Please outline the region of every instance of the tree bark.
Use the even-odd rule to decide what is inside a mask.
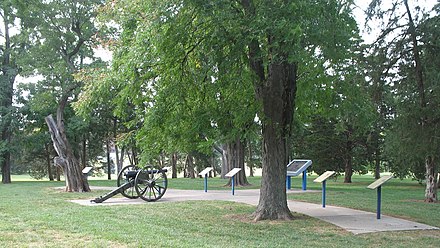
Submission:
[[[87,165],[87,141],[85,137],[84,137],[81,143],[82,143],[81,148],[82,148],[81,157],[81,165],[82,167],[86,167]]]
[[[228,169],[228,171],[232,170],[234,168],[241,168],[241,171],[238,172],[237,176],[234,177],[234,184],[238,186],[248,186],[249,184],[246,177],[244,160],[245,147],[243,142],[238,138],[235,141],[227,143],[225,146],[226,148],[226,157]],[[231,186],[232,184],[232,178],[230,178],[227,184],[227,186]]]
[[[48,173],[48,176],[50,181],[54,181],[54,177],[52,171],[50,157],[50,149],[48,144],[46,142],[45,146],[46,156],[46,161]]]
[[[345,160],[344,158],[345,166],[345,172],[344,183],[352,183],[353,167],[352,153],[353,147],[353,143],[352,139],[353,129],[349,124],[345,133],[346,139],[346,143]]]
[[[58,155],[54,160],[55,165],[61,167],[64,173],[66,185],[66,191],[71,192],[89,192],[90,188],[88,183],[83,176],[81,167],[77,159],[73,156],[73,152],[71,147],[68,141],[65,133],[64,126],[62,118],[62,112],[57,111],[57,124],[51,115],[47,116],[45,119],[49,129],[53,143],[54,148]]]
[[[195,174],[193,161],[193,157],[189,154],[188,153],[186,160],[186,176],[189,178],[193,179],[195,178]]]
[[[248,165],[250,172],[249,176],[252,177],[254,177],[254,170],[253,172],[254,168],[252,158],[253,154],[252,153],[252,149],[251,142],[249,142],[248,145],[248,152],[249,160],[248,158],[249,163]]]
[[[171,160],[172,172],[172,178],[177,178],[177,158],[178,160],[177,153],[175,152],[173,152],[171,156]]]
[[[438,198],[437,194],[438,190],[438,180],[437,182],[438,172],[436,166],[435,160],[433,157],[429,156],[426,159],[425,163],[426,169],[426,181],[425,198],[425,202],[437,202]]]
[[[229,171],[228,159],[227,159],[229,155],[228,156],[228,152],[227,145],[225,144],[222,145],[221,153],[221,157],[222,161],[221,166],[221,176],[219,176],[223,179],[226,179],[226,176],[225,176]]]
[[[111,180],[111,165],[110,148],[110,142],[108,137],[106,140],[106,148],[107,164],[107,179],[110,180]]]

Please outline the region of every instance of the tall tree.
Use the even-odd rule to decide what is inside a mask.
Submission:
[[[16,77],[18,74],[18,67],[16,63],[16,59],[14,56],[14,45],[12,38],[11,30],[15,24],[16,16],[16,9],[14,6],[13,1],[8,0],[0,2],[0,23],[4,24],[0,29],[0,86],[1,90],[0,97],[0,130],[1,134],[0,147],[0,162],[2,174],[2,183],[6,184],[11,182],[11,145],[12,129],[11,125],[14,111],[12,107],[13,99],[13,88]]]
[[[434,77],[427,75],[433,71],[427,71],[428,65],[423,59],[423,51],[425,46],[429,46],[429,43],[425,43],[420,39],[421,35],[419,25],[425,21],[429,15],[421,7],[413,8],[407,0],[393,1],[390,9],[380,10],[381,1],[372,1],[369,9],[370,16],[386,17],[385,25],[377,42],[384,42],[388,45],[387,56],[395,62],[398,69],[399,78],[394,82],[397,102],[395,125],[393,129],[394,136],[389,135],[391,143],[399,142],[399,146],[393,145],[396,150],[393,154],[403,154],[402,158],[394,161],[405,159],[405,163],[410,163],[418,165],[424,164],[426,185],[425,202],[437,202],[437,179],[438,175],[437,162],[439,147],[435,137],[437,130],[437,112],[434,106],[437,89]],[[423,35],[432,36],[436,31],[431,30]],[[397,136],[400,141],[393,138]],[[428,42],[435,42],[434,39]],[[394,38],[389,39],[390,35]]]
[[[81,84],[72,77],[74,73],[86,67],[90,62],[96,61],[92,53],[93,38],[97,31],[94,26],[95,10],[102,1],[97,0],[83,1],[75,1],[54,0],[52,1],[32,1],[27,4],[22,19],[22,25],[23,33],[29,37],[30,44],[29,55],[33,59],[29,71],[45,76],[45,82],[49,82],[58,92],[56,119],[55,121],[51,115],[45,118],[50,131],[55,149],[59,156],[55,158],[55,164],[63,168],[66,181],[66,191],[90,191],[89,185],[83,177],[80,164],[67,138],[66,129],[65,110],[67,106],[74,97]]]
[[[292,126],[295,107],[295,101],[299,78],[298,70],[304,60],[308,46],[321,50],[323,56],[336,61],[336,48],[343,49],[348,43],[348,39],[352,38],[354,25],[353,21],[350,17],[349,2],[337,1],[324,2],[294,1],[277,1],[263,2],[247,0],[243,0],[242,3],[248,23],[255,24],[250,30],[251,34],[248,45],[249,66],[256,76],[254,86],[256,99],[262,103],[263,143],[263,173],[259,204],[254,214],[256,220],[265,219],[288,219],[292,217],[287,207],[285,190],[286,166],[288,161],[289,141]],[[331,34],[325,35],[330,30],[338,30],[338,35]],[[324,41],[317,36],[331,37],[331,39]]]

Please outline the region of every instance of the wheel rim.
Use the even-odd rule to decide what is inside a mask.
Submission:
[[[167,178],[165,172],[161,170],[149,167],[149,168],[139,171],[136,176],[135,182],[135,186],[137,193],[141,199],[145,200],[150,202],[159,200],[165,193],[167,188]]]
[[[118,188],[119,187],[124,184],[130,181],[130,180],[134,180],[136,179],[126,177],[129,172],[133,173],[137,172],[138,168],[136,166],[132,165],[129,165],[125,167],[118,173],[117,184]],[[139,197],[139,196],[134,186],[129,188],[121,192],[122,195],[127,198],[131,199],[135,199]]]

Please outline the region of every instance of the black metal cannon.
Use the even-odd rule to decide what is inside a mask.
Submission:
[[[101,203],[110,198],[118,194],[121,194],[126,197],[132,199],[140,198],[146,201],[150,202],[159,200],[165,193],[167,188],[167,184],[168,184],[166,175],[167,169],[156,169],[151,167],[147,167],[143,169],[137,167],[133,165],[128,165],[121,170],[118,175],[117,182],[118,188],[110,192],[91,201],[95,203]]]

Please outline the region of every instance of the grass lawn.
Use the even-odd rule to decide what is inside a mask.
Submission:
[[[255,207],[237,203],[218,201],[196,202],[167,202],[136,205],[87,207],[68,202],[69,199],[92,199],[104,192],[78,193],[67,193],[53,188],[63,186],[64,182],[26,181],[24,177],[19,181],[13,179],[13,183],[8,185],[0,185],[0,247],[306,247],[437,247],[440,242],[440,231],[423,231],[389,232],[354,235],[330,224],[306,216],[295,214],[296,220],[288,222],[270,221],[252,222],[249,217]],[[440,227],[440,204],[423,204],[423,187],[414,182],[394,179],[383,186],[383,213],[417,221]],[[355,177],[353,184],[347,185],[329,180],[327,190],[327,204],[346,206],[375,212],[375,192],[365,188],[373,179],[366,177]],[[170,179],[169,188],[192,189],[203,189],[203,179]],[[321,193],[288,195],[290,199],[320,203]],[[209,189],[229,189],[224,187],[226,180],[214,178],[209,180]],[[91,178],[90,184],[96,186],[114,186],[116,182]],[[320,189],[320,185],[312,182],[312,176],[308,185],[308,189]],[[250,178],[253,188],[258,187],[260,178]],[[300,187],[300,180],[296,177],[293,182],[294,187]]]

